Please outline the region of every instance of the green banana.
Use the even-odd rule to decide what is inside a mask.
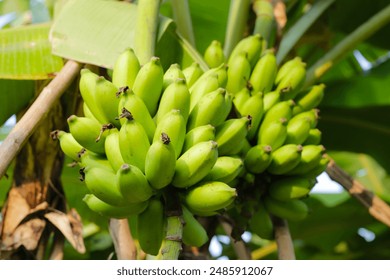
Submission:
[[[260,34],[257,34],[246,37],[240,41],[238,43],[234,48],[232,51],[228,61],[228,65],[230,66],[231,62],[234,58],[236,56],[240,53],[245,52],[248,54],[248,60],[250,61],[251,67],[255,67],[254,66],[258,60],[262,51],[263,45],[263,39]]]
[[[61,149],[65,155],[74,160],[75,161],[80,161],[80,159],[78,155],[79,153],[83,148],[74,138],[71,133],[59,130],[56,130],[50,133],[53,140],[59,140]]]
[[[249,89],[246,86],[239,91],[233,95],[233,103],[236,110],[237,111],[239,112],[242,108],[246,101],[251,97],[251,93]]]
[[[215,127],[209,124],[204,125],[196,127],[192,129],[186,133],[182,151],[183,152],[187,151],[189,148],[200,142],[212,140],[215,140]]]
[[[270,240],[274,239],[274,233],[272,220],[269,213],[268,212],[265,208],[263,202],[258,203],[258,207],[253,214],[249,221],[249,227],[250,231],[256,234],[261,238],[265,239]]]
[[[105,143],[105,153],[108,160],[112,167],[115,171],[119,169],[124,162],[124,160],[122,156],[120,151],[119,140],[119,132],[116,128],[109,130],[109,133],[106,138]]]
[[[232,188],[225,183],[217,181],[212,182],[207,182],[196,186],[190,189],[185,195],[184,199],[187,206],[191,212],[212,212],[221,210],[229,206],[235,199],[237,196],[236,188]]]
[[[89,118],[93,119],[100,123],[93,114],[86,103],[87,102],[83,102],[83,116]]]
[[[297,176],[289,177],[280,178],[276,180],[272,181],[269,187],[269,195],[273,198],[279,201],[288,201],[294,199],[299,199],[307,196],[316,183],[316,180],[306,178]]]
[[[318,84],[320,85],[315,85],[311,87],[308,91],[304,92],[301,96],[301,93],[295,100],[296,104],[293,109],[293,115],[295,115],[302,112],[307,111],[316,107],[320,104],[324,96],[324,92],[325,86],[324,84]]]
[[[107,203],[101,200],[92,194],[86,194],[83,199],[83,200],[91,210],[105,217],[112,218],[121,219],[126,218],[131,215],[136,215],[140,213],[145,210],[148,205],[148,201],[143,202],[126,204],[125,206],[115,206]]]
[[[147,207],[143,212],[138,215],[137,224],[137,235],[140,246],[143,251],[148,254],[153,255],[158,255],[163,239],[165,235],[165,224],[164,207],[162,203],[159,199],[151,199]]]
[[[297,118],[299,119],[292,118],[287,124],[287,136],[285,142],[287,144],[301,144],[306,140],[309,135],[309,134],[311,127],[311,120],[308,118]]]
[[[203,179],[211,170],[216,162],[218,158],[218,144],[214,141],[204,141],[196,144],[190,148],[179,157],[176,162],[175,173],[172,181],[172,185],[179,188],[186,188],[191,186],[197,183]]]
[[[185,81],[185,77],[183,73],[179,64],[175,63],[176,64],[171,64],[164,74],[163,79],[163,87],[162,89],[164,90],[172,83],[178,79],[181,79]]]
[[[119,131],[119,145],[122,156],[125,162],[129,164],[137,166],[143,173],[145,170],[145,160],[146,154],[150,146],[149,140],[145,130],[141,124],[133,118],[132,114],[124,108],[123,117],[126,117],[126,120]]]
[[[159,100],[162,92],[164,72],[159,57],[152,57],[149,62],[142,66],[138,73],[136,78],[132,89],[136,95],[138,95],[144,102],[151,116],[155,115],[158,105]]]
[[[272,156],[272,160],[270,164],[267,169],[268,172],[275,175],[279,175],[284,174],[290,171],[299,164],[301,158],[302,146],[293,144],[287,144],[273,151]]]
[[[300,57],[296,57],[286,62],[278,69],[277,74],[275,78],[275,84],[277,85],[286,77],[292,72],[296,69],[297,65],[300,65],[304,63]]]
[[[120,54],[115,62],[113,69],[112,78],[112,82],[115,86],[119,88],[127,86],[127,87],[132,88],[137,75],[140,69],[140,64],[138,59],[134,52],[132,48],[127,48]]]
[[[251,72],[251,66],[249,61],[247,57],[247,53],[243,52],[233,57],[230,62],[227,72],[227,76],[228,78],[226,87],[227,91],[233,94],[239,91],[243,88],[247,86]]]
[[[277,67],[276,58],[273,50],[268,50],[260,57],[255,66],[250,76],[249,82],[254,92],[262,91],[264,94],[270,92],[274,84],[275,79],[277,71]]]
[[[107,129],[108,130],[114,126],[108,124],[103,126],[95,120],[85,117],[79,117],[75,115],[71,115],[67,120],[70,132],[76,141],[82,146],[88,150],[100,154],[105,154],[104,146],[105,138],[108,133]]]
[[[202,97],[191,112],[189,116],[187,126],[187,130],[190,130],[198,126],[209,124],[216,126],[222,123],[226,119],[230,112],[232,105],[232,96],[226,92],[226,90],[222,88],[221,88],[209,93]]]
[[[319,116],[319,109],[314,108],[316,109],[311,109],[311,110],[300,113],[292,117],[290,121],[295,122],[297,119],[306,118],[310,120],[310,125],[311,129],[316,128],[318,122]]]
[[[193,90],[198,87],[207,80],[209,76],[215,76],[219,79],[218,80],[219,87],[225,87],[227,83],[227,65],[223,64],[219,66],[214,68],[212,68],[203,73],[190,88],[191,95],[193,91]]]
[[[265,93],[263,98],[264,106],[264,112],[266,112],[275,105],[280,102],[280,91],[275,90],[273,91],[272,91]]]
[[[97,119],[100,124],[105,124],[109,122],[105,115],[101,110],[100,106],[98,106],[95,97],[97,82],[99,80],[99,76],[88,69],[84,68],[80,72],[79,90],[83,100],[86,104],[95,119]]]
[[[150,147],[146,155],[145,164],[145,175],[148,181],[153,188],[157,189],[161,189],[169,185],[171,182],[175,173],[176,157],[175,149],[170,140],[169,136],[165,133],[161,133],[160,138],[154,141]]]
[[[276,120],[280,120],[281,118],[285,118],[288,122],[292,117],[292,108],[294,104],[294,101],[290,100],[286,101],[283,101],[276,104],[268,110],[264,116],[262,123],[259,130],[263,129],[261,127],[266,126],[270,123]]]
[[[195,84],[190,90],[191,95],[190,96],[190,112],[192,111],[195,106],[203,96],[218,89],[219,87],[218,75],[215,73],[213,73],[204,78],[204,82]]]
[[[222,46],[220,42],[214,39],[206,49],[204,55],[204,59],[210,68],[218,67],[220,65],[225,62],[225,57],[223,51]]]
[[[218,181],[223,182],[228,184],[236,178],[242,172],[244,164],[242,159],[238,157],[234,156],[220,156],[217,160],[213,167],[209,173],[203,180],[206,181]]]
[[[254,174],[258,174],[262,173],[267,169],[271,162],[272,158],[272,150],[271,146],[267,145],[256,145],[249,149],[249,150],[246,154],[244,159],[244,163],[246,170]]]
[[[115,172],[107,158],[103,155],[96,154],[90,151],[88,151],[84,149],[83,149],[78,153],[79,159],[79,164],[81,168],[90,167],[97,167],[105,169],[111,172]]]
[[[204,228],[197,220],[193,215],[190,210],[188,210],[183,204],[182,207],[182,211],[184,223],[183,229],[182,238],[184,244],[190,246],[200,247],[206,243],[209,239],[206,231]]]
[[[251,126],[252,117],[249,115],[239,118],[233,119],[229,119],[224,122],[216,127],[216,133],[215,140],[218,144],[218,152],[220,156],[225,155],[234,155],[239,153],[243,146],[244,141]]]
[[[286,174],[291,175],[303,175],[309,172],[313,169],[317,167],[319,164],[325,151],[325,150],[324,146],[320,145],[307,145],[302,147],[301,159],[298,165],[293,169]]]
[[[251,122],[251,127],[249,131],[248,132],[247,138],[250,140],[254,139],[256,135],[257,137],[259,127],[264,114],[263,99],[263,95],[261,92],[257,92],[259,93],[254,94],[243,104],[239,110],[240,117],[241,116],[245,116],[249,115],[252,117]]]
[[[183,69],[183,74],[187,83],[188,88],[191,88],[193,84],[197,81],[200,76],[202,76],[203,72],[201,68],[200,67],[199,63],[195,62],[194,61],[191,65]]]
[[[180,156],[184,142],[185,138],[186,130],[186,123],[184,118],[182,115],[180,110],[174,109],[164,115],[162,119],[158,124],[156,128],[154,136],[153,141],[154,142],[158,141],[161,137],[162,133],[169,135],[170,141],[174,149],[176,157],[177,158]]]
[[[145,104],[139,96],[135,95],[133,91],[129,88],[123,88],[120,94],[120,98],[118,108],[118,113],[121,125],[123,125],[126,119],[127,118],[121,118],[121,114],[126,111],[123,110],[124,107],[128,111],[130,111],[134,118],[142,125],[146,132],[148,136],[149,141],[151,142],[153,138],[156,127],[156,125]]]
[[[114,125],[118,128],[120,128],[120,124],[117,119],[117,115],[119,100],[116,96],[118,89],[114,84],[107,80],[103,77],[99,77],[97,80],[95,90],[95,101],[100,110],[104,116],[108,121],[110,123]]]
[[[296,199],[287,201],[279,201],[267,195],[264,200],[265,208],[272,214],[283,219],[290,221],[300,221],[306,218],[309,210],[307,205],[304,201]]]
[[[187,121],[189,115],[190,105],[190,94],[188,88],[184,79],[177,79],[171,83],[164,91],[162,95],[160,100],[158,109],[155,118],[157,125],[165,115],[169,112],[174,109],[180,110],[181,113],[185,121]]]
[[[307,138],[303,144],[304,145],[319,145],[321,143],[322,133],[318,128],[312,128],[311,130],[310,128],[309,134]]]
[[[116,181],[119,189],[124,198],[130,203],[136,203],[146,201],[154,194],[154,190],[151,187],[146,177],[139,168],[133,165],[127,164],[125,163],[117,170],[116,175]]]
[[[330,157],[326,154],[323,154],[321,159],[318,165],[314,168],[309,171],[302,176],[304,176],[308,178],[315,178],[325,171],[330,161]]]
[[[116,179],[116,175],[114,171],[104,168],[96,166],[88,166],[80,170],[80,173],[84,176],[84,180],[88,190],[98,198],[106,203],[116,206],[124,206],[128,204],[128,201],[124,198],[119,189]]]
[[[294,99],[297,95],[301,89],[306,78],[306,72],[305,63],[301,62],[300,63],[296,63],[292,71],[285,75],[277,84],[276,90],[280,90],[281,92],[281,99],[283,100],[287,100]]]
[[[257,143],[260,144],[265,145],[269,145],[275,150],[282,146],[285,142],[287,135],[287,121],[284,117],[280,119],[266,124],[267,125],[262,125],[259,131],[258,132],[258,139]]]

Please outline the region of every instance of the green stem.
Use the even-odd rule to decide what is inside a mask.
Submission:
[[[390,22],[390,4],[387,7],[383,9],[357,28],[351,34],[346,37],[340,42],[324,56],[320,59],[312,66],[308,69],[305,87],[314,84],[316,80],[320,78],[323,75],[346,54],[354,48],[360,43],[372,35],[378,30]]]
[[[177,260],[182,249],[182,237],[184,221],[182,215],[182,211],[180,202],[177,191],[172,189],[167,189],[164,193],[165,204],[167,220],[167,228],[166,237],[161,252],[163,260]]]
[[[231,52],[238,42],[242,39],[245,29],[248,17],[249,9],[251,0],[240,0],[242,1],[235,0],[231,0],[227,25],[225,37],[224,50],[225,57],[229,57]]]
[[[160,0],[139,0],[138,3],[136,24],[135,31],[135,40],[134,49],[137,56],[141,64],[142,65],[148,62],[155,52],[156,38],[157,30],[159,22],[159,16]]]
[[[273,7],[271,3],[267,1],[263,0],[258,0],[253,3],[253,9],[256,15],[256,19],[255,26],[253,34],[260,34],[264,38],[267,43],[267,46],[269,46],[273,43],[271,41],[273,36],[275,35],[276,29]]]
[[[193,30],[190,11],[189,7],[188,0],[172,0],[173,18],[177,25],[177,29],[181,36],[187,40],[192,46],[195,46],[195,38]]]

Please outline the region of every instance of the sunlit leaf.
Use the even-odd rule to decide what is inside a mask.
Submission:
[[[371,157],[365,154],[361,154],[346,152],[332,152],[332,151],[329,153],[331,156],[339,166],[345,170],[348,174],[352,176],[360,182],[367,188],[383,199],[390,201],[390,190],[389,177],[385,170]]]
[[[88,0],[82,1],[70,0],[63,8],[55,20],[51,32],[51,40],[53,48],[53,53],[62,57],[107,68],[111,68],[119,54],[126,48],[133,47],[134,41],[134,33],[136,18],[137,6],[126,2],[95,0]],[[170,19],[161,17],[158,33],[158,38],[162,37],[165,31],[172,22]]]
[[[0,30],[0,78],[5,79],[12,79],[35,80],[52,78],[56,72],[60,70],[63,65],[62,58],[51,55],[51,47],[48,38],[50,24],[40,24]]]

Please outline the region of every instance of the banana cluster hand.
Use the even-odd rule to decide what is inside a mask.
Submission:
[[[246,227],[263,238],[272,239],[271,215],[294,221],[305,218],[308,213],[308,208],[304,200],[316,182],[315,178],[325,169],[329,159],[325,153],[325,149],[321,144],[321,131],[316,128],[320,111],[316,108],[320,103],[324,94],[325,84],[315,85],[307,89],[302,89],[306,76],[306,64],[298,57],[292,59],[277,67],[274,50],[265,50],[261,38],[255,35],[246,38],[237,44],[228,60],[228,91],[233,94],[233,111],[239,117],[251,116],[252,122],[240,153],[233,151],[243,157],[245,177],[240,175],[238,185],[243,186],[238,201],[247,206],[237,206],[232,215],[240,214],[239,219],[246,220]],[[219,132],[217,126],[216,140],[219,145]],[[236,141],[234,146],[240,146]],[[253,196],[257,199],[252,201]]]
[[[242,230],[248,228],[261,237],[271,239],[273,234],[271,215],[291,220],[303,219],[308,213],[308,208],[303,199],[307,196],[315,183],[315,177],[324,170],[329,160],[321,143],[321,132],[316,128],[319,112],[316,108],[321,101],[325,86],[320,84],[303,91],[302,87],[306,74],[305,63],[299,58],[294,58],[278,68],[273,50],[266,50],[261,36],[255,35],[244,38],[238,43],[229,58],[224,58],[220,42],[214,41],[205,51],[205,60],[211,68],[204,73],[196,62],[184,68],[174,63],[164,72],[159,57],[154,57],[142,67],[131,48],[126,50],[117,58],[110,81],[87,70],[81,70],[80,91],[83,99],[84,116],[72,116],[68,118],[69,132],[59,131],[53,132],[53,138],[59,138],[62,150],[80,166],[80,173],[90,193],[83,199],[90,209],[108,217],[120,218],[132,216],[137,218],[137,234],[140,246],[147,254],[158,255],[166,232],[165,200],[167,195],[176,192],[182,207],[184,222],[183,241],[186,245],[201,246],[208,241],[207,232],[197,220],[198,216],[213,216],[223,212],[242,219],[237,222]]]
[[[164,72],[157,56],[141,67],[132,49],[125,50],[118,58],[113,70],[111,81],[97,75],[86,69],[81,71],[80,89],[83,100],[84,116],[73,115],[68,118],[69,132],[59,131],[53,132],[52,137],[59,139],[62,150],[80,166],[80,173],[90,193],[83,199],[90,209],[106,217],[121,218],[136,215],[139,244],[146,253],[154,255],[158,254],[165,235],[165,194],[174,190],[180,199],[186,224],[183,234],[183,240],[187,245],[200,246],[208,241],[208,236],[195,217],[215,215],[231,206],[237,195],[234,185],[244,168],[243,159],[235,155],[240,149],[249,129],[252,118],[249,116],[227,119],[232,109],[232,95],[225,89],[228,78],[227,68],[222,57],[216,57],[213,48],[217,47],[215,44],[207,53],[208,61],[216,66],[203,73],[196,63],[182,70],[179,64],[173,64]]]

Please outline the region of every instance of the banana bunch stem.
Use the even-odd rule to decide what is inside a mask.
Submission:
[[[182,239],[184,222],[180,201],[178,195],[176,191],[171,189],[167,189],[164,193],[165,207],[165,214],[167,218],[167,227],[165,241],[163,242],[163,246],[161,250],[162,258],[164,260],[177,260],[182,249]]]
[[[159,20],[159,16],[160,0],[138,0],[136,25],[134,38],[136,38],[134,48],[136,54],[138,58],[141,65],[147,63],[154,54],[155,52],[156,37]]]

